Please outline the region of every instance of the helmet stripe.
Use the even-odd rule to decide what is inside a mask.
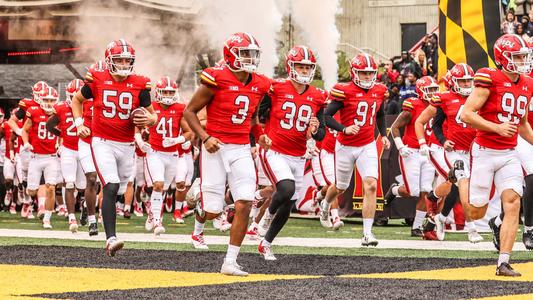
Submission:
[[[518,39],[521,45],[521,48],[527,48],[527,46],[524,40],[523,39],[523,38],[516,34],[511,34],[514,36]]]
[[[371,64],[370,59],[367,53],[363,53],[366,61],[367,62],[367,66],[370,67],[371,67]]]
[[[308,60],[309,58],[309,56],[308,51],[306,46],[302,46],[302,47],[304,54],[304,60]]]
[[[244,33],[249,39],[251,44],[256,45],[256,43],[253,37],[248,33]]]
[[[124,39],[120,39],[120,41],[122,45],[123,49],[123,53],[128,53],[128,49],[126,41]]]

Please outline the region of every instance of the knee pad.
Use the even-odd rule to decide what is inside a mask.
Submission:
[[[295,192],[295,183],[294,181],[289,179],[279,181],[276,185],[276,193],[279,193],[283,198],[284,199],[291,199]]]

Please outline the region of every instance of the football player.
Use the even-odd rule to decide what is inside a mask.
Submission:
[[[157,117],[152,109],[150,91],[151,85],[149,79],[143,76],[133,73],[135,58],[135,51],[131,44],[122,39],[109,43],[105,52],[106,69],[90,69],[85,76],[85,84],[79,92],[73,97],[72,108],[75,125],[80,138],[85,138],[92,132],[91,145],[95,167],[103,187],[102,216],[107,239],[106,244],[106,253],[110,256],[114,256],[125,244],[116,238],[116,200],[118,194],[123,194],[127,186],[127,182],[134,172],[134,141],[135,127],[151,126],[155,124]],[[93,117],[90,129],[84,125],[83,114],[84,110],[83,103],[88,99],[93,99]],[[134,116],[132,121],[131,112],[138,108],[143,112]]]
[[[329,216],[330,204],[349,187],[355,165],[363,180],[364,199],[363,204],[363,231],[362,246],[375,246],[379,243],[372,232],[376,206],[377,179],[379,175],[378,168],[379,161],[374,133],[377,124],[383,145],[387,149],[391,146],[386,134],[386,129],[384,109],[383,103],[388,96],[388,89],[383,85],[375,82],[377,74],[377,66],[374,60],[370,55],[364,53],[356,56],[350,62],[351,83],[338,83],[330,90],[331,101],[326,110],[326,117],[327,125],[338,132],[337,142],[335,150],[335,185],[328,189],[325,199],[321,204],[321,210],[320,221],[327,227],[332,227]],[[338,110],[340,115],[340,124],[333,117]]]
[[[483,68],[477,71],[474,77],[474,90],[467,100],[460,117],[463,122],[478,130],[471,151],[470,206],[471,218],[476,219],[484,218],[487,210],[493,182],[502,200],[503,208],[502,214],[489,220],[489,225],[493,231],[495,244],[499,250],[499,256],[496,275],[501,276],[521,276],[509,265],[509,259],[517,233],[520,207],[520,198],[523,194],[523,176],[521,164],[516,150],[518,134],[528,142],[533,144],[533,132],[530,125],[527,121],[528,106],[533,95],[533,79],[524,75],[530,71],[531,63],[531,52],[526,43],[520,36],[512,34],[505,34],[494,43],[494,55],[497,69]]]
[[[247,33],[235,33],[227,40],[223,49],[225,66],[205,69],[200,76],[202,84],[196,91],[184,112],[184,116],[190,127],[202,142],[200,162],[201,190],[201,204],[197,208],[198,212],[192,237],[194,243],[206,244],[203,240],[203,230],[205,219],[215,219],[223,210],[225,192],[227,179],[235,204],[236,213],[232,225],[228,250],[221,269],[221,273],[229,275],[247,276],[248,274],[237,263],[237,257],[245,234],[256,187],[256,178],[253,159],[250,152],[249,135],[251,129],[261,146],[268,150],[271,141],[264,133],[257,120],[256,110],[260,101],[270,90],[270,79],[255,72],[260,60],[260,48],[256,39]],[[203,129],[197,114],[203,107],[207,107],[207,119],[206,130]]]

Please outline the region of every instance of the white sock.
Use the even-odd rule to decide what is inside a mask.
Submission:
[[[236,262],[238,254],[239,254],[240,248],[239,246],[229,245],[228,246],[228,247],[225,259],[226,262]]]
[[[330,212],[332,219],[335,220],[338,216],[339,218],[338,209],[331,209]]]
[[[400,186],[398,185],[396,186],[394,186],[391,190],[392,194],[396,196],[399,196],[399,190]]]
[[[39,197],[37,198],[38,202],[38,206],[40,207],[45,205],[46,198],[44,197]]]
[[[474,222],[471,222],[465,221],[465,227],[468,232],[473,231],[477,230],[476,229]]]
[[[45,210],[43,221],[50,221],[52,213],[52,211]]]
[[[88,219],[89,224],[96,223],[96,219],[95,215],[90,215],[89,214]]]
[[[177,201],[175,201],[175,209],[177,210],[181,210],[183,205],[183,202]]]
[[[203,233],[205,223],[201,223],[197,220],[195,219],[193,235],[199,235]]]
[[[498,262],[498,266],[499,266],[503,263],[509,263],[510,255],[509,253],[500,253],[499,255]]]
[[[365,236],[373,234],[372,233],[372,228],[374,219],[372,218],[363,218],[363,232]]]
[[[421,227],[424,219],[426,215],[426,213],[427,212],[423,211],[416,210],[416,213],[414,221],[412,227],[412,229],[416,229]]]
[[[74,220],[75,222],[76,220],[76,218],[74,213],[69,213],[68,216],[69,222]]]
[[[154,221],[154,224],[159,224],[159,223],[161,219],[161,214],[163,201],[163,197],[162,192],[153,191],[150,198],[151,205],[151,209]]]
[[[533,226],[524,226],[524,231],[528,231],[533,230]]]
[[[263,200],[264,198],[263,196],[262,198],[260,191],[262,190],[257,190],[255,193],[255,199],[259,200]]]
[[[500,215],[498,215],[495,220],[495,225],[497,226],[501,226],[502,222],[502,218],[501,220]]]

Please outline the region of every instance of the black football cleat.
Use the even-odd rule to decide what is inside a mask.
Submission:
[[[411,229],[411,237],[423,237],[423,233],[421,229],[419,228],[414,228],[416,229]]]
[[[85,208],[83,204],[81,206],[81,210],[80,223],[82,226],[86,226],[88,222],[88,212],[86,206]]]
[[[393,183],[389,188],[387,192],[384,197],[384,204],[385,206],[389,206],[396,197],[392,192],[392,188],[399,185],[397,183]]]
[[[495,247],[499,252],[500,249],[500,226],[496,226],[495,221],[496,217],[494,217],[489,220],[488,224],[493,234],[493,243]]]
[[[518,277],[522,275],[514,270],[510,265],[509,263],[502,263],[496,270],[496,276]]]
[[[96,222],[94,223],[89,224],[89,236],[94,236],[98,235],[98,231],[97,224]]]
[[[529,250],[533,250],[533,230],[529,230],[524,232],[522,238],[523,236],[523,242],[525,246],[525,248]]]

